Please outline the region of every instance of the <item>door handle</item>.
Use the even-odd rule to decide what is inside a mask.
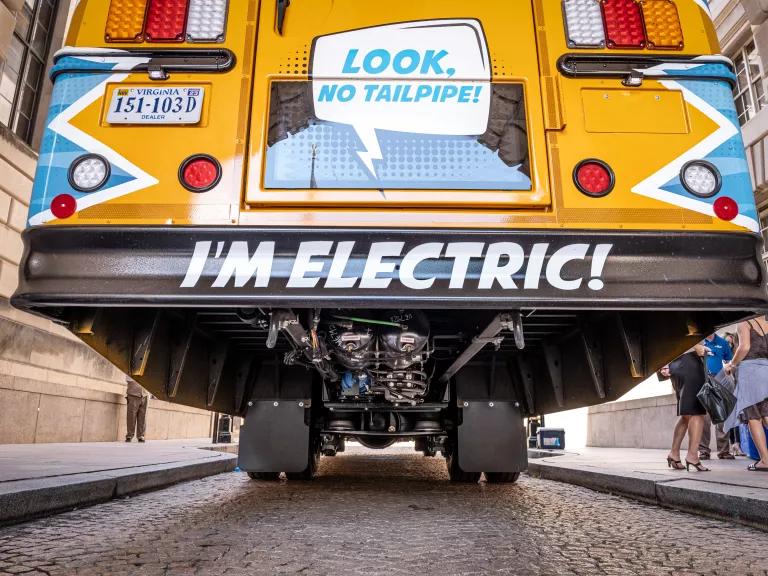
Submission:
[[[276,27],[279,34],[282,35],[282,32],[287,10],[290,5],[290,0],[277,0],[277,10]]]

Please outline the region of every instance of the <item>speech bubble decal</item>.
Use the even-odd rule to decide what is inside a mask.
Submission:
[[[487,127],[491,102],[490,69],[488,48],[480,22],[473,19],[447,19],[398,23],[322,36],[315,39],[312,56],[313,99],[316,118],[321,120],[352,125],[364,148],[356,153],[373,178],[378,178],[374,161],[384,159],[376,130],[436,135],[470,136],[483,134]]]

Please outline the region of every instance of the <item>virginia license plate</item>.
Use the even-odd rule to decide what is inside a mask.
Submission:
[[[113,124],[195,124],[200,122],[205,92],[204,87],[175,87],[117,87],[113,89],[107,115],[107,122]]]

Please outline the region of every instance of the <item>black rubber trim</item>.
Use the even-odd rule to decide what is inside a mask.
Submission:
[[[111,165],[106,158],[98,154],[92,153],[88,153],[78,157],[70,164],[67,175],[69,184],[74,190],[85,193],[89,193],[94,192],[100,189],[108,182],[111,175]],[[91,158],[95,158],[100,160],[106,165],[106,173],[104,178],[97,186],[89,188],[85,188],[78,186],[74,180],[73,176],[75,168],[83,161]]]
[[[718,168],[710,162],[705,160],[691,160],[683,165],[680,171],[679,175],[682,186],[691,194],[700,198],[709,198],[714,196],[720,192],[722,185],[722,177]],[[684,176],[686,169],[693,165],[699,165],[704,167],[713,173],[716,179],[716,186],[712,192],[708,194],[700,194],[690,188],[685,181]]]
[[[150,70],[162,69],[166,72],[217,73],[226,72],[234,68],[236,61],[236,56],[230,49],[160,49],[150,50],[142,49],[132,50],[128,49],[111,52],[74,52],[60,51],[54,58],[54,64],[63,58],[70,57],[74,58],[83,57],[101,58],[105,57],[120,58],[146,57],[150,59],[147,63],[137,64],[130,72],[144,72]],[[72,73],[89,74],[110,72],[113,66],[109,65],[102,68],[61,68],[52,70],[50,76],[53,81],[61,73]]]
[[[708,58],[704,56],[698,58],[671,54],[649,56],[643,55],[589,54],[577,54],[569,53],[561,56],[557,62],[557,68],[564,76],[572,78],[584,77],[591,78],[598,78],[602,77],[624,79],[631,75],[665,63],[720,64],[727,67],[733,72],[733,65],[729,60],[717,57]],[[724,81],[729,83],[732,87],[736,87],[736,79],[726,76],[694,76],[670,73],[661,75],[650,75],[645,78],[655,79],[659,78],[670,79]]]
[[[184,188],[192,192],[199,193],[203,193],[209,191],[220,183],[222,176],[222,167],[218,160],[212,156],[205,154],[195,154],[185,159],[181,164],[178,171],[178,177],[179,181]],[[192,162],[199,159],[203,159],[208,160],[215,164],[217,173],[214,181],[209,186],[200,188],[192,186],[183,180],[183,173],[186,167]]]
[[[615,174],[609,165],[605,162],[596,158],[588,158],[577,163],[574,167],[572,174],[572,179],[576,187],[581,193],[590,198],[599,198],[607,196],[615,188]],[[597,194],[590,192],[583,188],[577,177],[577,174],[580,167],[588,163],[598,164],[601,166],[608,172],[610,179],[609,186],[604,192]]]
[[[14,304],[29,309],[55,306],[118,307],[154,306],[215,308],[262,306],[473,309],[478,307],[511,310],[523,308],[601,310],[768,310],[760,236],[750,233],[656,231],[439,229],[389,229],[227,226],[39,226],[23,232],[25,250]],[[498,281],[483,289],[479,288],[488,251],[494,243],[516,243],[526,258],[519,271],[511,275],[515,286],[502,287]],[[360,287],[362,273],[371,258],[373,243],[403,243],[400,255],[383,258],[394,266],[391,273],[377,271],[377,278],[392,278],[386,287]],[[329,255],[311,255],[312,263],[323,263],[319,272],[306,273],[305,278],[319,278],[315,285],[288,285],[299,248],[307,242],[332,241]],[[428,290],[409,287],[400,272],[405,254],[427,243],[444,243],[440,257],[423,260],[414,271],[416,278],[435,278]],[[561,280],[582,279],[580,285],[572,289],[557,288],[545,273],[555,251],[589,245],[585,256],[555,270]],[[462,288],[448,286],[457,260],[446,256],[447,243],[482,243],[481,257],[472,257],[462,274]],[[340,242],[352,242],[348,256],[342,256],[342,277],[358,279],[350,286],[328,285],[329,270]],[[257,282],[253,257],[261,243],[273,244],[266,284]],[[592,252],[599,243],[612,245],[600,274],[601,288],[592,289]],[[544,255],[536,286],[524,288],[525,274],[536,244]],[[218,280],[231,253],[236,260],[229,261],[223,283]],[[194,282],[184,282],[193,268]],[[192,266],[195,253],[199,267]],[[493,265],[504,265],[504,257]]]

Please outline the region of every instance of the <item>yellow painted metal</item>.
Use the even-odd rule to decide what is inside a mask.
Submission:
[[[236,69],[222,74],[172,74],[169,80],[151,84],[204,85],[208,89],[202,123],[197,126],[111,126],[104,122],[106,101],[101,98],[74,117],[71,124],[114,149],[159,181],[155,185],[78,212],[66,224],[153,224],[157,223],[328,226],[405,226],[566,229],[707,230],[744,230],[736,225],[631,192],[631,188],[718,129],[709,118],[657,81],[646,79],[640,89],[623,88],[620,79],[578,79],[562,77],[555,63],[566,53],[608,53],[604,50],[573,50],[566,45],[561,0],[472,0],[393,0],[380,7],[360,0],[294,0],[289,8],[282,36],[276,30],[274,1],[231,0],[225,42],[210,47],[231,49],[237,57]],[[308,80],[308,64],[313,38],[319,35],[407,20],[457,17],[481,19],[493,60],[493,81],[521,82],[525,89],[530,138],[533,192],[387,191],[386,199],[376,190],[264,190],[262,182],[270,81],[282,79]],[[675,54],[698,55],[719,52],[711,21],[695,0],[676,0],[685,43]],[[75,12],[67,44],[82,47],[114,47],[103,40],[109,4],[102,0],[81,0]],[[202,152],[217,156],[225,170],[221,185],[212,192],[196,194],[183,190],[178,181],[178,166],[186,156]],[[610,195],[595,199],[580,194],[572,182],[573,167],[586,156],[604,159],[616,173],[616,187]],[[124,73],[109,82],[144,85],[149,82],[146,73]],[[202,48],[199,44],[180,43],[173,48]],[[645,49],[626,54],[669,54]],[[167,47],[145,43],[135,47]],[[594,102],[608,93],[608,102]]]
[[[718,127],[713,121],[692,105],[684,103],[689,130],[670,134],[665,126],[667,121],[680,123],[679,111],[673,114],[678,117],[648,119],[660,132],[589,132],[588,122],[601,124],[601,120],[585,119],[583,96],[585,90],[614,91],[631,90],[623,86],[620,79],[578,78],[562,78],[559,84],[564,123],[564,129],[548,132],[548,147],[551,185],[553,192],[553,210],[557,227],[589,229],[744,230],[736,225],[646,196],[631,192],[632,188],[716,131]],[[665,55],[663,50],[572,50],[567,45],[563,28],[561,3],[549,0],[534,0],[538,31],[540,67],[543,76],[558,76],[557,60],[564,54],[644,54]],[[702,55],[719,53],[711,21],[700,5],[692,0],[676,0],[685,39],[684,49],[674,54]],[[580,193],[573,183],[572,175],[574,167],[586,157],[598,158],[608,163],[615,172],[616,184],[612,193],[600,198],[590,198]],[[648,90],[670,94],[670,90],[656,80],[645,78],[642,87],[631,89],[638,92]],[[616,122],[621,111],[617,108],[614,112]]]
[[[680,91],[618,88],[601,89],[589,88],[581,90],[584,124],[586,132],[619,133],[682,134],[688,134],[690,129],[684,100]]]
[[[408,206],[461,206],[466,208],[523,206],[539,209],[547,208],[551,202],[547,174],[541,89],[536,50],[535,30],[531,5],[526,2],[500,3],[496,1],[436,0],[417,2],[410,0],[390,0],[380,10],[358,0],[313,0],[292,3],[287,15],[282,35],[275,32],[276,13],[272,2],[262,2],[260,21],[258,57],[255,71],[246,201],[251,206],[289,205],[294,206],[370,206],[378,210]],[[526,109],[530,140],[532,191],[458,190],[386,190],[385,195],[376,190],[265,190],[263,184],[270,82],[279,79],[308,79],[308,64],[313,38],[326,34],[406,21],[468,17],[480,19],[485,33],[493,64],[493,80],[522,83],[527,96]]]
[[[55,224],[236,224],[241,203],[253,60],[255,48],[256,10],[248,2],[231,1],[229,24],[225,43],[204,46],[210,48],[228,48],[237,56],[235,68],[227,73],[172,73],[167,81],[151,81],[146,72],[115,72],[104,85],[104,97],[98,99],[77,114],[69,123],[104,145],[115,150],[129,162],[140,168],[159,183],[82,210],[66,220],[51,222]],[[145,87],[200,86],[205,89],[204,107],[199,125],[110,125],[106,120],[106,109],[116,86],[125,87]],[[187,157],[200,153],[210,154],[221,162],[223,174],[221,182],[214,190],[201,194],[186,191],[179,182],[178,171],[181,164]],[[106,47],[103,32],[108,4],[98,0],[81,2],[73,21],[80,24],[70,32],[70,44],[85,47]],[[175,43],[174,50],[185,45]],[[199,43],[188,47],[203,48]]]

